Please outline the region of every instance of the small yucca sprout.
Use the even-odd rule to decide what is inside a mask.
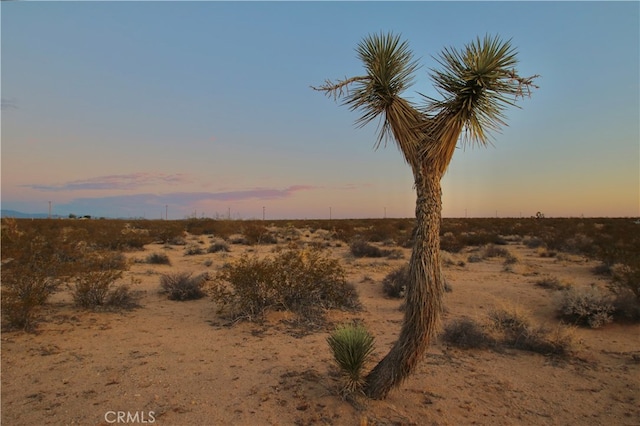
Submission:
[[[364,384],[364,369],[372,354],[374,349],[374,338],[362,324],[344,324],[337,327],[334,331],[327,339],[329,345],[333,352],[334,358],[340,369],[343,375],[344,381],[342,392],[346,395],[361,392]]]

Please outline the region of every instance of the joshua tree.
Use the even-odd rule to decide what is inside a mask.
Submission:
[[[416,236],[410,261],[410,280],[406,293],[406,307],[403,325],[398,339],[390,351],[366,377],[365,391],[372,399],[384,399],[392,388],[399,385],[413,370],[423,357],[438,326],[442,305],[444,285],[440,267],[441,179],[450,162],[458,141],[483,145],[489,143],[489,131],[495,131],[504,125],[504,110],[509,106],[513,106],[518,98],[529,94],[536,76],[526,78],[520,77],[514,67],[517,63],[516,54],[509,41],[504,42],[498,37],[478,38],[459,51],[453,48],[445,48],[437,59],[441,69],[431,71],[431,76],[441,99],[437,100],[422,95],[424,105],[416,106],[402,97],[402,92],[411,85],[414,73],[418,67],[406,41],[401,41],[398,35],[382,33],[368,36],[358,45],[357,52],[365,67],[366,74],[334,82],[328,80],[321,87],[314,87],[362,114],[356,122],[361,127],[375,119],[380,118],[379,134],[375,148],[390,139],[394,140],[413,172],[416,194]]]

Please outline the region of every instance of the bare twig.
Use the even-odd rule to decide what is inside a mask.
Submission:
[[[538,74],[528,77],[522,77],[517,74],[515,70],[511,70],[508,74],[511,80],[518,83],[518,87],[516,93],[516,99],[520,97],[524,98],[526,94],[526,96],[531,98],[531,89],[539,89],[539,86],[533,83],[533,80],[540,77]]]
[[[355,82],[366,81],[370,80],[370,77],[366,76],[355,76],[357,77],[346,78],[335,83],[330,80],[325,80],[325,83],[321,86],[317,87],[313,86],[310,86],[313,90],[325,92],[326,96],[332,97],[336,100],[344,96],[345,92],[348,93],[348,85]]]

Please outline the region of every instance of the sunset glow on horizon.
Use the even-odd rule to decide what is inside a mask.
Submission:
[[[636,2],[489,2],[458,3],[426,2],[2,2],[2,86],[2,210],[45,214],[50,204],[54,215],[89,215],[97,217],[135,217],[181,219],[187,217],[294,219],[413,217],[416,200],[411,173],[392,141],[375,151],[376,123],[360,128],[353,124],[359,115],[310,88],[325,81],[363,73],[354,48],[369,33],[392,31],[407,40],[421,66],[405,96],[419,104],[420,94],[437,97],[427,73],[438,65],[434,59],[445,46],[460,48],[480,35],[498,34],[517,48],[521,76],[539,74],[538,89],[506,111],[507,127],[494,134],[493,147],[460,146],[442,182],[444,217],[530,217],[541,211],[548,217],[640,217],[640,4]]]

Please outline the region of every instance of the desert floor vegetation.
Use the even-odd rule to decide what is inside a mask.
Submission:
[[[2,424],[105,424],[106,411],[153,412],[156,425],[240,424],[581,424],[633,424],[640,415],[640,325],[634,315],[638,306],[633,284],[638,267],[632,250],[638,250],[638,225],[627,219],[491,219],[444,219],[442,228],[443,242],[451,248],[443,258],[444,279],[456,290],[446,294],[442,329],[417,372],[383,402],[360,399],[358,405],[344,398],[345,389],[359,389],[358,365],[377,362],[395,340],[402,317],[402,272],[411,251],[403,245],[412,238],[413,220],[279,221],[255,223],[256,235],[271,235],[264,242],[250,241],[242,233],[249,221],[190,220],[186,221],[2,220]],[[240,293],[234,297],[234,271],[260,272],[256,265],[268,269],[267,277],[283,287],[287,278],[302,285],[282,299],[274,297],[266,304],[244,314],[240,297],[253,287],[237,274]],[[374,340],[369,351],[367,333],[348,335],[342,341],[361,343],[361,358],[352,358],[353,382],[341,371],[328,340],[344,324],[361,324]],[[317,279],[333,276],[339,287],[358,298],[348,309],[329,303],[317,292],[309,302],[300,296],[318,280],[300,280],[288,271],[315,271]],[[382,250],[401,250],[403,258],[353,257],[350,244],[356,237]],[[135,297],[136,309],[109,309],[109,299],[118,303],[121,287]],[[97,309],[83,307],[77,298],[77,284],[87,300],[100,299]],[[197,244],[203,253],[184,256],[186,244]],[[178,297],[170,301],[172,289],[179,295],[204,292],[204,298]],[[399,290],[397,298],[387,296],[384,283]],[[518,259],[510,273],[504,270],[510,256]],[[562,256],[540,256],[539,248],[555,251]],[[140,261],[156,255],[169,263]],[[207,250],[215,242],[231,249]],[[492,243],[497,256],[483,256]],[[596,317],[578,315],[587,307]],[[87,284],[108,283],[93,289]],[[325,304],[320,317],[316,307]],[[224,290],[214,297],[214,287]],[[573,311],[563,316],[563,306]],[[473,254],[479,261],[466,261]]]

